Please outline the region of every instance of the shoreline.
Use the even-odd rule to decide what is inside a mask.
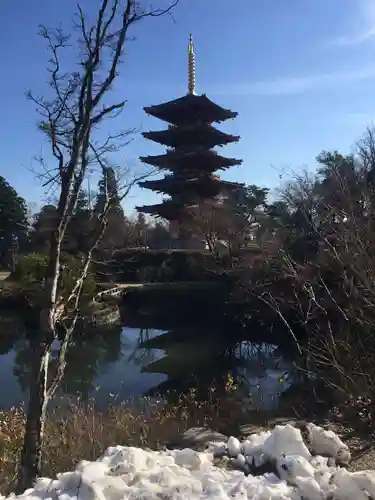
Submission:
[[[120,309],[116,303],[109,302],[97,303],[93,303],[89,305],[89,309],[80,319],[82,327],[95,330],[100,328],[104,329],[120,325],[121,321]],[[3,304],[2,304],[0,296],[0,338],[8,338],[15,336],[22,335],[22,330],[26,328],[23,321],[19,318],[25,314],[25,310],[20,314],[14,306],[14,303],[10,308]],[[8,331],[14,329],[17,331]]]

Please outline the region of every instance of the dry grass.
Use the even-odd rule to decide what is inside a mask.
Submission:
[[[51,410],[46,424],[43,457],[42,476],[54,477],[57,472],[72,470],[81,459],[92,460],[100,456],[107,447],[115,444],[160,449],[171,440],[190,427],[207,425],[214,430],[229,433],[234,431],[232,421],[239,425],[248,422],[240,404],[233,404],[233,394],[223,400],[200,402],[195,398],[195,394],[192,390],[188,395],[180,397],[176,404],[170,405],[157,404],[146,398],[137,402],[138,409],[123,405],[111,408],[103,412],[97,411],[93,401],[87,404],[71,403],[67,406]],[[14,408],[5,412],[0,412],[0,491],[5,494],[10,492],[16,475],[22,443],[25,415],[23,410]]]
[[[2,281],[6,279],[10,274],[10,272],[8,271],[0,271],[0,281]]]
[[[9,277],[10,276],[10,272],[6,271],[0,271],[0,290],[3,294],[7,295],[7,294],[11,295],[13,292],[21,289],[21,285],[15,281],[11,281]]]

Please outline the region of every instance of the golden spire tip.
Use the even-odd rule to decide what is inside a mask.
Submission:
[[[189,94],[195,94],[195,53],[193,39],[192,35],[191,33],[189,39],[188,60],[188,90]]]

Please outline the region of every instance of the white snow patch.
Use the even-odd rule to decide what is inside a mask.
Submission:
[[[245,456],[262,454],[264,442],[271,436],[271,430],[266,432],[261,432],[257,434],[253,434],[248,437],[242,444],[242,451]]]
[[[306,424],[309,437],[311,451],[316,455],[327,455],[335,459],[339,463],[347,464],[350,460],[350,452],[348,446],[344,444],[338,436],[332,431],[327,430],[312,423]]]
[[[288,424],[284,426],[277,425],[267,439],[263,442],[263,453],[271,459],[275,460],[284,455],[298,455],[308,460],[311,460],[311,455],[306,445],[303,440],[300,430]]]
[[[232,437],[229,438],[227,445],[228,455],[231,457],[237,457],[241,452],[241,446],[240,441],[236,438],[232,436]]]
[[[331,466],[328,457],[312,456],[303,441],[300,431],[290,425],[278,426],[272,431],[251,435],[241,444],[237,438],[230,438],[227,443],[217,443],[217,452],[197,452],[191,449],[160,451],[146,451],[138,448],[117,446],[108,448],[102,457],[94,462],[82,461],[73,472],[58,474],[56,480],[40,478],[34,487],[18,497],[12,495],[7,499],[38,500],[133,500],[139,499],[180,500],[212,499],[221,500],[229,499],[276,500],[362,500],[375,497],[375,472],[369,471],[351,473],[344,469]],[[309,428],[311,451],[319,450],[336,460],[345,452],[350,452],[336,435],[311,424]],[[256,476],[249,474],[250,466],[272,462],[278,475],[271,473]],[[232,465],[242,470],[225,469],[214,466],[214,456],[225,455],[232,457]]]

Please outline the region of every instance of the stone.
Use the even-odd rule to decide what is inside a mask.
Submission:
[[[178,449],[190,448],[196,451],[205,451],[209,448],[211,444],[216,442],[225,443],[228,441],[228,437],[222,434],[207,427],[192,427],[173,439],[167,444],[167,448],[171,449],[180,448]]]
[[[244,438],[252,434],[259,433],[265,430],[265,426],[258,425],[252,424],[244,424],[239,427],[239,433],[241,436],[241,438]]]

